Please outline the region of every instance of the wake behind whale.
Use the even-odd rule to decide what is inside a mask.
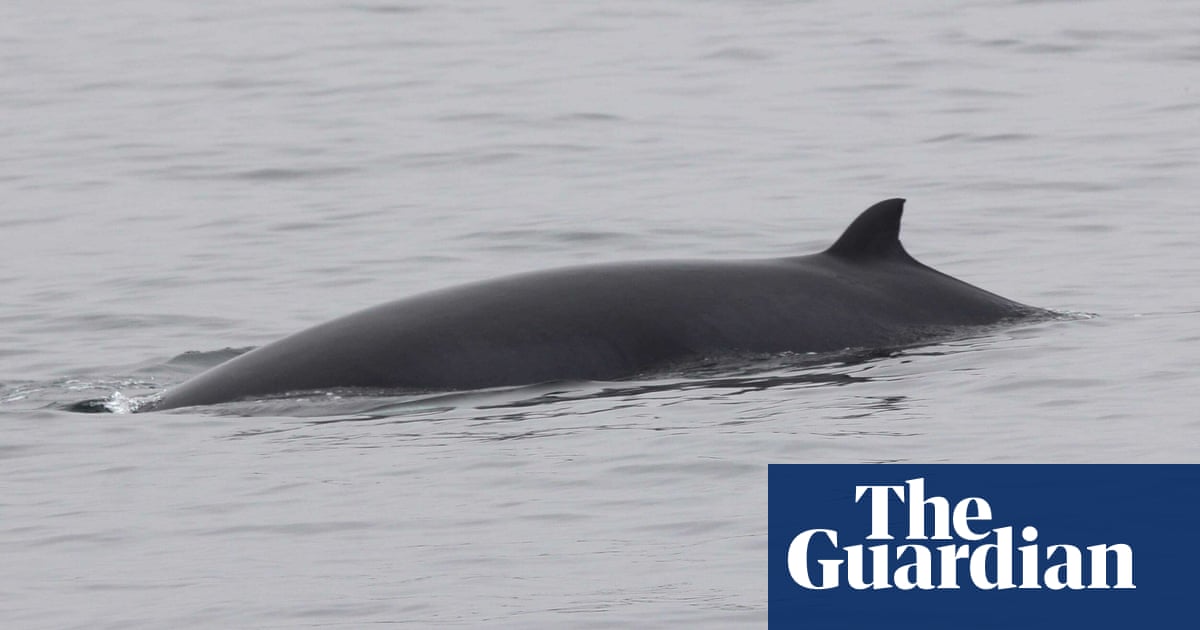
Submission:
[[[822,353],[852,348],[890,348],[929,341],[968,328],[1047,313],[972,286],[917,262],[898,241],[904,199],[890,199],[865,210],[829,249],[812,255],[772,259],[729,261],[679,260],[577,266],[516,275],[463,285],[389,302],[304,330],[215,366],[140,407],[139,411],[206,405],[298,391],[356,387],[413,390],[463,390],[554,381],[619,379],[693,359],[741,354]]]

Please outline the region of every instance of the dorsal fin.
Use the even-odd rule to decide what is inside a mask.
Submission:
[[[825,253],[852,260],[868,260],[900,256],[906,259],[910,258],[899,241],[899,233],[902,213],[905,199],[897,198],[879,202],[861,213],[850,225],[836,242]]]

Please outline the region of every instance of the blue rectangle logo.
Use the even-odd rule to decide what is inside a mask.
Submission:
[[[918,628],[925,630],[1155,627],[1200,616],[1193,604],[1200,578],[1200,465],[770,465],[769,470],[769,622],[772,629]]]

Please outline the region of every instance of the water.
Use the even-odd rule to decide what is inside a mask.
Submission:
[[[944,3],[609,2],[600,7],[548,2],[127,2],[6,4],[0,10],[0,182],[6,195],[0,216],[0,617],[8,628],[360,627],[370,624],[542,627],[739,627],[766,623],[766,464],[780,462],[1195,462],[1200,451],[1196,367],[1200,358],[1200,222],[1193,203],[1200,191],[1200,9],[1190,3]],[[953,275],[1025,303],[1094,316],[1030,324],[937,344],[866,362],[803,368],[770,362],[733,374],[671,374],[655,379],[431,397],[296,400],[147,415],[81,415],[61,410],[79,399],[162,389],[244,348],[382,301],[458,282],[572,263],[679,257],[786,256],[825,248],[862,207],[892,195],[910,198],[902,239],[916,257]]]

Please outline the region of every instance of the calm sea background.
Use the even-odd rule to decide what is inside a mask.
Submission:
[[[766,625],[766,464],[817,462],[1200,462],[1200,5],[1193,2],[629,2],[149,1],[5,3],[0,9],[0,620],[6,628],[346,628],[409,623],[416,627],[741,627]],[[544,386],[449,396],[291,400],[134,415],[85,415],[62,410],[82,398],[143,395],[171,385],[241,350],[376,303],[455,283],[565,264],[672,257],[723,258],[792,256],[825,248],[862,208],[893,195],[909,198],[902,240],[922,262],[1013,299],[1077,315],[915,349],[865,363],[807,368],[766,364],[734,374],[679,374],[628,382]]]

